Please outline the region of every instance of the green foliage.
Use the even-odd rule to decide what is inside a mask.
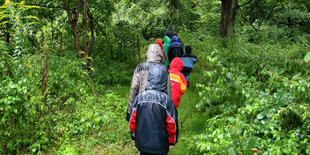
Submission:
[[[9,75],[10,73],[10,67],[9,69],[11,62],[12,64],[12,60],[10,58],[9,51],[8,53],[8,48],[6,43],[2,41],[0,41],[0,56],[1,54],[0,59],[0,75],[1,79],[5,76],[11,76]]]
[[[94,147],[94,145],[106,143],[115,143],[117,138],[118,141],[128,141],[129,135],[126,137],[124,132],[125,124],[120,126],[121,116],[119,113],[125,111],[126,101],[113,92],[106,90],[104,86],[99,85],[90,79],[88,70],[84,67],[85,59],[76,60],[74,56],[69,56],[61,58],[54,53],[53,44],[53,40],[49,40],[53,34],[52,29],[48,26],[43,26],[36,39],[45,41],[39,46],[41,50],[29,52],[26,50],[31,46],[26,42],[22,42],[27,38],[20,30],[26,31],[25,27],[31,29],[29,22],[19,26],[20,22],[11,28],[17,31],[13,35],[16,41],[11,44],[11,50],[4,41],[0,41],[1,54],[0,61],[1,70],[0,75],[1,80],[0,87],[0,114],[1,118],[0,125],[0,154],[15,154],[24,152],[41,153],[49,150],[53,147],[58,147],[61,151],[69,153],[80,153],[84,151],[82,148]],[[100,137],[91,144],[85,143],[93,137]],[[84,142],[82,144],[72,145],[74,141]],[[48,82],[44,87],[43,75],[47,74],[44,79]],[[45,86],[47,91],[42,93]],[[15,18],[9,20],[14,22]],[[15,50],[19,48],[22,50]],[[118,131],[118,133],[111,132]]]
[[[47,91],[46,96],[42,96],[40,86],[41,85],[42,67],[41,56],[34,55],[21,62],[24,67],[20,70],[14,70],[15,80],[11,79],[7,76],[3,77],[0,87],[0,99],[1,133],[0,137],[1,149],[1,153],[13,153],[22,149],[36,153],[42,151],[46,151],[56,144],[60,150],[74,152],[73,150],[79,152],[83,151],[80,144],[70,150],[68,146],[64,146],[63,141],[72,143],[69,141],[84,141],[93,136],[98,137],[95,143],[89,146],[82,147],[92,147],[97,144],[101,144],[105,142],[113,143],[117,141],[126,141],[128,137],[124,137],[112,131],[118,131],[122,134],[125,127],[119,128],[118,124],[123,120],[119,114],[126,110],[126,101],[111,91],[108,91],[103,85],[97,85],[89,78],[87,70],[83,67],[82,62],[69,59],[50,56],[49,61],[49,69],[47,79]]]
[[[220,1],[211,0],[207,1],[201,0],[197,0],[199,1],[185,1],[183,2],[185,6],[186,10],[183,11],[184,15],[183,20],[182,18],[184,24],[188,30],[199,32],[207,32],[208,34],[217,35],[219,32],[219,27],[221,15],[221,5]]]
[[[127,63],[119,62],[107,61],[111,63],[101,62],[96,59],[94,60],[98,62],[95,64],[97,69],[96,69],[95,73],[94,73],[91,75],[95,77],[96,82],[103,84],[120,84],[125,85],[131,82],[131,77],[133,73],[130,72],[131,71],[133,72],[133,66],[129,66]]]
[[[309,136],[309,112],[310,108],[309,103],[310,99],[307,91],[310,87],[309,70],[309,66],[302,61],[303,56],[309,44],[307,42],[304,46],[302,42],[297,46],[288,44],[284,47],[277,45],[261,45],[247,44],[242,41],[245,37],[241,39],[237,39],[233,41],[228,41],[231,47],[227,49],[215,50],[208,56],[203,59],[207,62],[207,70],[202,75],[204,78],[203,82],[197,85],[201,90],[200,92],[201,100],[196,106],[199,110],[205,112],[210,117],[206,123],[207,127],[205,132],[194,136],[196,143],[197,151],[208,154],[213,153],[236,154],[250,154],[252,148],[258,148],[260,152],[270,154],[278,152],[288,154],[308,154],[310,149],[307,143]]]
[[[309,52],[305,55],[304,60],[305,62],[309,62],[310,60],[310,52]]]
[[[258,27],[258,33],[242,18],[240,11],[237,13],[234,32],[230,39],[223,40],[218,37],[221,14],[221,2],[217,0],[192,0],[188,1],[180,0],[151,1],[143,0],[120,1],[110,0],[90,2],[88,12],[94,17],[95,37],[94,49],[91,56],[81,59],[77,59],[72,29],[62,1],[35,0],[18,2],[5,0],[0,9],[0,154],[36,154],[47,153],[64,154],[107,153],[113,154],[122,153],[137,153],[128,133],[128,124],[124,120],[130,81],[138,60],[143,61],[148,45],[158,38],[162,38],[167,26],[171,23],[185,45],[191,45],[194,54],[198,56],[198,61],[194,68],[191,85],[187,96],[182,97],[183,108],[181,113],[180,136],[182,137],[172,153],[179,154],[251,154],[251,149],[256,148],[260,151],[255,154],[310,154],[309,141],[310,97],[308,91],[310,86],[309,53],[310,42],[309,31],[309,2],[305,0],[292,1],[268,0],[255,0],[248,5],[241,8],[254,26]],[[76,8],[76,2],[68,1],[71,9]],[[25,5],[25,3],[41,5],[43,7]],[[78,18],[77,24],[81,25],[82,19]],[[79,40],[81,45],[83,40],[81,34]],[[239,0],[239,5],[247,1]],[[92,34],[88,31],[88,38]],[[82,16],[83,11],[78,15]]]
[[[0,8],[0,28],[4,28],[5,27],[11,30],[6,30],[8,33],[12,33],[13,37],[14,38],[12,47],[13,49],[14,56],[20,56],[20,55],[29,53],[31,45],[26,35],[28,32],[28,28],[30,28],[32,24],[37,24],[39,20],[36,16],[28,15],[25,14],[26,11],[33,8],[37,8],[38,7],[27,5],[25,5],[24,1],[23,1],[19,3],[15,3],[8,0]]]

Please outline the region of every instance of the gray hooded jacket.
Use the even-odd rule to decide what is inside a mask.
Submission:
[[[134,99],[140,93],[146,90],[148,76],[150,67],[155,64],[164,64],[165,60],[162,49],[161,48],[158,44],[151,44],[148,49],[146,55],[146,62],[140,63],[136,68],[134,72],[129,97],[128,107],[126,120],[129,121],[129,115],[127,114],[130,114]],[[167,80],[167,90],[163,91],[171,97],[171,85],[170,80]],[[170,79],[170,76],[168,75],[167,79]]]

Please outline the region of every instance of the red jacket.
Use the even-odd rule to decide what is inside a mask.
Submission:
[[[181,99],[181,95],[184,95],[187,89],[187,84],[186,80],[184,76],[181,72],[183,69],[183,63],[181,58],[177,57],[175,57],[172,61],[170,65],[169,71],[170,75],[171,84],[172,94],[172,99],[176,107],[177,109],[178,107]]]
[[[160,45],[161,48],[163,52],[163,54],[166,60],[167,55],[166,57],[166,55],[163,49],[163,44],[161,39],[157,39],[156,44]]]

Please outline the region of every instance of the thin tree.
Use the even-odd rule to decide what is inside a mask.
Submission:
[[[86,0],[78,0],[77,3],[76,9],[71,9],[69,6],[68,2],[64,2],[65,8],[66,9],[69,21],[70,24],[74,31],[74,41],[78,57],[81,58],[85,56],[88,57],[90,57],[92,52],[95,40],[94,27],[94,18],[91,13],[88,12],[88,1]],[[84,52],[85,53],[81,52],[81,49],[79,41],[79,27],[78,22],[80,11],[80,7],[82,1],[83,5],[83,9],[82,7],[83,13],[82,26],[83,44],[84,48]],[[91,32],[91,41],[89,46],[88,48],[87,25],[87,20],[89,19],[90,28]],[[88,59],[87,61],[87,65],[89,63],[90,59]],[[72,15],[74,12],[75,14],[74,19]]]

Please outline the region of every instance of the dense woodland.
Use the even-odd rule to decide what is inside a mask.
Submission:
[[[143,62],[148,45],[163,37],[167,27],[171,24],[185,45],[192,45],[193,53],[199,57],[191,76],[191,86],[182,98],[179,110],[180,134],[179,141],[169,154],[310,154],[310,37],[310,0],[96,0],[24,0],[1,0],[0,6],[0,154],[138,154],[129,134],[129,126],[125,118],[132,75],[137,64]]]

